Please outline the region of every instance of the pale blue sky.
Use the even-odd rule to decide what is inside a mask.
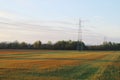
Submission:
[[[33,42],[36,40],[40,40],[43,42],[52,41],[54,42],[60,40],[69,40],[69,39],[73,40],[77,40],[77,31],[78,27],[74,24],[77,24],[80,17],[83,21],[82,25],[83,27],[83,40],[88,44],[99,44],[103,42],[103,38],[106,37],[106,40],[116,42],[120,42],[120,21],[119,23],[120,17],[120,0],[0,0],[0,41],[12,41],[17,40],[22,41]]]

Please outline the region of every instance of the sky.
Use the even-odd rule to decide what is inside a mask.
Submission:
[[[85,43],[90,45],[95,44],[93,45],[101,44],[104,42],[102,41],[120,42],[120,21],[119,23],[120,17],[120,0],[0,0],[0,42],[5,41],[14,41],[16,40],[21,41],[25,41],[31,43],[32,43],[37,40],[41,40],[44,44],[45,43],[49,41],[55,42],[61,40],[77,40],[78,36],[79,19],[80,21],[81,19],[82,34],[82,38]]]

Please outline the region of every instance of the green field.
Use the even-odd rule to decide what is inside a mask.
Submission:
[[[46,50],[0,50],[0,80],[120,80],[120,51],[85,51],[81,52],[75,51],[64,51]]]

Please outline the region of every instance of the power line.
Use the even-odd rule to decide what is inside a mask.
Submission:
[[[14,29],[19,29],[19,30],[23,28],[17,26],[28,26],[29,26],[28,28],[28,29],[25,27],[24,28],[24,30],[29,30],[30,31],[37,30],[37,31],[41,30],[50,31],[57,31],[55,32],[60,31],[64,32],[63,31],[65,32],[63,33],[70,33],[70,34],[72,33],[62,29],[53,29],[43,28],[45,27],[53,27],[51,26],[46,26],[33,24],[27,24],[23,23],[19,24],[15,23],[4,22],[0,22],[0,24],[10,25],[15,26],[17,27],[8,27],[10,26],[6,27],[13,30]],[[32,27],[29,27],[32,26],[37,27],[37,28],[32,29]],[[38,27],[42,27],[44,27],[39,29],[38,29]],[[2,27],[2,26],[1,25],[1,27]],[[55,27],[55,26],[54,25],[54,27]],[[57,25],[57,27],[58,27],[58,26]],[[4,27],[3,26],[3,28],[4,28]]]
[[[8,30],[13,29],[11,30],[16,29],[21,30],[22,29],[23,31],[23,28],[25,29],[24,30],[30,31],[36,30],[34,31],[38,32],[36,31],[40,32],[38,31],[40,30],[45,30],[45,32],[48,31],[52,31],[59,32],[57,31],[64,33],[75,34],[76,36],[77,33],[74,33],[70,31],[68,31],[65,29],[63,28],[65,27],[57,26],[55,26],[59,28],[59,27],[64,29],[55,29],[47,28],[48,27],[52,27],[54,26],[49,26],[34,24],[22,23],[8,22],[1,22],[0,20],[0,24],[3,24],[16,26],[17,27],[12,27],[8,26],[6,27],[10,29]],[[82,20],[79,19],[79,24],[76,25],[80,27],[78,27],[78,38],[77,50],[81,50],[82,52],[83,48],[83,34],[82,34],[84,30],[82,28]],[[61,24],[68,24],[72,25],[72,23],[66,22],[61,22]],[[25,26],[27,27],[23,27],[24,28],[21,27],[18,26]],[[77,29],[73,29],[75,30],[71,29],[72,31],[77,30]],[[42,27],[39,29],[38,30],[38,27]],[[33,28],[33,26],[35,27],[37,28]],[[99,35],[101,34],[97,33],[95,34],[99,34]],[[89,31],[85,32],[86,33]],[[45,26],[46,28],[44,28]],[[105,39],[104,40],[105,42]]]

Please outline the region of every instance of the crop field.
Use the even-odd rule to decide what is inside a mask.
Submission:
[[[81,51],[83,52],[75,51],[64,51],[46,50],[0,50],[0,80],[120,80],[120,51]]]

